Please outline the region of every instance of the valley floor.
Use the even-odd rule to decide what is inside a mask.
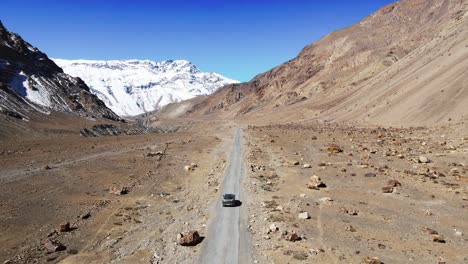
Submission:
[[[427,129],[380,129],[311,124],[307,125],[242,126],[242,146],[245,168],[240,192],[244,192],[241,208],[247,223],[246,229],[250,236],[253,262],[260,263],[361,263],[367,257],[378,257],[383,263],[468,263],[466,254],[468,230],[468,184],[466,169],[468,158],[468,137],[465,127],[443,127]],[[212,205],[219,201],[224,176],[228,167],[236,123],[194,123],[188,131],[175,133],[91,138],[62,134],[59,138],[0,142],[0,245],[0,262],[12,263],[195,263],[209,239],[210,225],[215,216]],[[176,243],[177,234],[187,230],[198,230],[205,240],[193,247],[182,247]],[[43,244],[47,239],[58,241],[66,246],[65,250],[47,254]],[[325,183],[317,189],[309,189],[306,185],[314,174]],[[110,193],[112,187],[129,189],[127,194],[118,195]],[[71,230],[60,232],[59,224],[70,222]],[[300,241],[293,242],[285,240],[294,231]],[[298,214],[308,212],[308,219],[299,219]],[[184,168],[192,163],[197,165],[187,172]],[[382,187],[394,185],[383,193]]]

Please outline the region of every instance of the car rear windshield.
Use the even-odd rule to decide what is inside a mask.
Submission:
[[[224,197],[224,199],[234,199],[235,195],[231,194],[225,194]]]

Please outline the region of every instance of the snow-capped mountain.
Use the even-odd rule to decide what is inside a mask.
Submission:
[[[72,60],[54,59],[55,63],[63,69],[65,73],[82,78],[90,88],[92,92],[117,114],[123,116],[132,116],[155,110],[167,104],[192,98],[199,95],[211,94],[217,89],[225,85],[238,82],[213,72],[207,73],[201,71],[189,61],[181,60],[170,60],[159,62],[147,60],[117,60],[107,61],[85,60]]]

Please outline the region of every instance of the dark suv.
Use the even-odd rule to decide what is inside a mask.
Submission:
[[[235,206],[236,204],[235,195],[233,194],[224,194],[223,197],[222,201],[222,205],[223,207],[228,206]]]

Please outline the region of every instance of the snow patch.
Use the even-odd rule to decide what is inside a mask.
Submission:
[[[34,79],[30,78],[22,71],[17,75],[13,79],[9,84],[9,86],[16,90],[18,94],[24,97],[30,101],[36,104],[47,107],[51,107],[52,105],[50,100],[50,96],[47,90],[40,86],[34,86]]]

